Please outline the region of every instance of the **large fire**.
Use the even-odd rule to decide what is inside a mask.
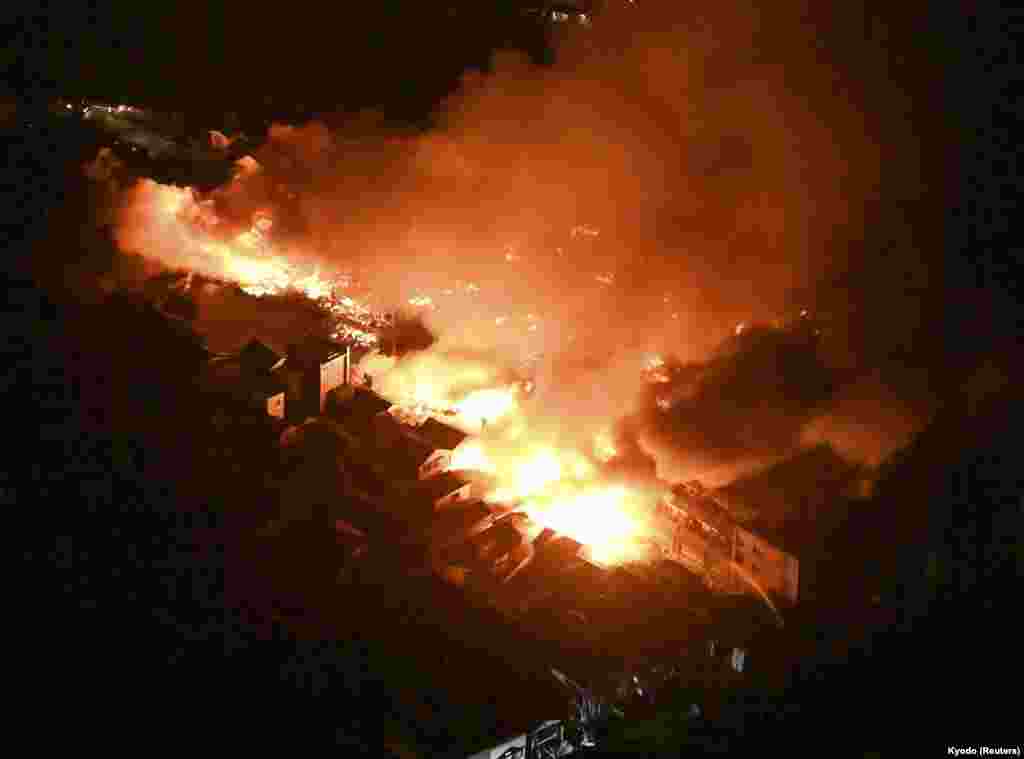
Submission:
[[[857,373],[858,300],[834,283],[865,280],[855,255],[875,202],[888,149],[917,142],[908,119],[892,121],[893,140],[875,139],[890,127],[874,107],[828,85],[843,71],[812,55],[814,46],[791,44],[807,30],[773,23],[768,30],[751,8],[722,6],[695,29],[681,3],[648,3],[655,7],[568,42],[565,55],[538,70],[518,55],[495,55],[487,75],[468,74],[429,120],[437,128],[396,130],[368,111],[335,129],[321,123],[271,127],[258,157],[241,158],[235,180],[209,195],[143,180],[124,196],[119,179],[110,183],[126,204],[118,228],[118,246],[173,267],[231,281],[256,298],[301,292],[334,314],[334,337],[373,348],[394,311],[415,309],[447,345],[391,360],[372,353],[363,369],[372,387],[412,424],[433,416],[471,435],[451,456],[452,468],[486,471],[496,484],[490,497],[590,546],[596,559],[627,560],[656,521],[649,510],[659,488],[621,482],[627,475],[725,481],[794,450],[804,417],[823,408],[826,382],[793,380],[805,368],[818,376],[818,357],[788,359],[790,348],[750,326],[791,307],[799,292],[825,304],[835,296],[836,339],[828,361]],[[357,267],[373,281],[375,297],[358,294],[341,273],[311,266],[316,260]],[[658,466],[626,472],[642,456]],[[927,275],[915,256],[906,276]],[[537,392],[525,392],[526,378],[537,380]],[[768,57],[747,54],[754,42]]]
[[[446,355],[436,349],[407,355],[399,361],[384,359],[377,354],[369,354],[360,365],[363,372],[372,376],[374,389],[395,404],[418,412],[420,416],[434,415],[470,434],[478,434],[490,424],[505,418],[518,408],[521,385],[513,381],[511,372],[502,372],[493,363],[480,359]]]
[[[615,563],[642,556],[641,538],[648,534],[650,507],[657,495],[609,481],[602,473],[602,466],[617,454],[607,425],[587,436],[567,429],[552,435],[552,428],[565,427],[570,419],[552,419],[553,411],[542,412],[528,398],[533,383],[489,356],[475,356],[436,347],[397,359],[372,350],[360,364],[365,375],[371,376],[374,390],[393,403],[392,413],[404,423],[419,424],[433,416],[472,435],[453,452],[450,469],[485,471],[497,483],[485,499],[524,512],[535,522],[587,545],[592,559],[602,563]],[[192,189],[166,186],[147,180],[139,184],[122,220],[122,244],[144,252],[154,247],[177,246],[177,262],[212,276],[234,281],[248,294],[260,297],[297,292],[320,302],[337,317],[335,337],[374,347],[385,320],[381,313],[340,292],[337,278],[298,269],[291,261],[305,258],[274,243],[274,218],[267,209],[254,212],[247,228],[230,233],[217,215],[212,201],[201,201]],[[415,293],[405,304],[431,311],[439,306],[430,296]],[[538,316],[530,312],[525,319],[528,331],[536,329]],[[658,359],[646,371],[661,369]],[[480,289],[471,282],[474,295]]]
[[[650,534],[648,517],[657,494],[610,481],[603,473],[604,465],[617,455],[610,428],[604,425],[588,438],[568,428],[567,420],[552,420],[552,412],[523,393],[524,383],[508,383],[509,374],[492,361],[447,352],[442,346],[394,360],[384,360],[373,353],[362,361],[363,371],[374,372],[374,389],[395,404],[394,415],[406,423],[417,424],[432,416],[472,435],[453,451],[448,468],[452,470],[473,470],[491,475],[495,484],[484,500],[524,512],[535,522],[587,545],[592,559],[606,565],[644,556],[643,538]]]
[[[609,565],[645,555],[641,539],[649,534],[648,514],[658,494],[612,482],[603,475],[602,466],[617,455],[609,428],[601,427],[588,442],[574,443],[570,431],[557,432],[557,426],[531,400],[521,397],[516,385],[502,385],[502,374],[493,364],[480,360],[445,355],[442,350],[429,350],[389,364],[370,358],[364,368],[374,364],[383,372],[374,385],[385,398],[408,410],[403,418],[413,423],[434,416],[473,435],[454,450],[448,467],[453,470],[476,470],[494,477],[495,486],[485,497],[487,501],[519,509],[537,523],[588,546],[592,560]]]
[[[529,433],[504,436],[494,434],[482,439],[468,439],[453,452],[450,468],[480,470],[495,478],[497,485],[486,497],[487,501],[514,506],[538,523],[588,546],[592,558],[600,563],[611,564],[644,556],[646,551],[642,539],[650,535],[650,527],[647,517],[658,493],[611,482],[601,474],[600,464],[574,448],[533,442]]]
[[[326,276],[318,269],[311,272],[301,270],[293,261],[303,258],[300,251],[281,250],[271,237],[274,221],[272,213],[265,209],[253,212],[249,227],[233,234],[223,232],[224,225],[215,210],[213,200],[200,200],[193,189],[162,185],[146,178],[135,188],[123,213],[119,234],[122,247],[148,255],[160,250],[175,249],[172,256],[159,256],[165,263],[180,264],[208,275],[237,283],[244,292],[259,297],[295,292],[322,303],[336,318],[334,336],[368,346],[378,344],[377,330],[386,322],[385,314],[338,292],[344,289],[342,274]],[[246,170],[247,162],[243,158],[240,169]]]

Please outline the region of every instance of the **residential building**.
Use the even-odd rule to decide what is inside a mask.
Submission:
[[[281,368],[289,387],[289,400],[293,406],[288,415],[292,421],[299,422],[307,417],[321,415],[325,410],[329,394],[341,387],[353,384],[353,368],[367,350],[357,345],[340,343],[324,339],[308,338],[303,341],[288,346],[285,364]]]
[[[666,556],[703,575],[712,586],[724,592],[737,593],[749,592],[764,593],[788,604],[795,604],[799,596],[799,561],[793,554],[785,551],[752,529],[739,526],[719,500],[706,491],[697,483],[687,483],[676,487],[659,503],[658,516],[663,525],[661,545]]]
[[[282,376],[272,370],[282,365],[283,359],[261,342],[253,340],[237,355],[220,356],[208,361],[196,380],[202,392],[216,407],[226,411],[230,408],[232,414],[243,413],[253,413],[283,420],[286,412],[286,387]]]

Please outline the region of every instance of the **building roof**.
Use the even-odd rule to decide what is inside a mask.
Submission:
[[[411,439],[408,435],[406,430],[388,414],[380,414],[381,423],[385,423],[384,416],[398,427],[398,443],[389,451],[396,472],[400,472],[412,479],[418,479],[419,467],[423,464],[433,451],[430,446],[422,442]],[[386,431],[384,433],[384,441],[388,440]]]
[[[325,452],[334,453],[346,447],[346,442],[330,425],[315,421],[311,421],[298,426],[292,434],[289,444],[299,446],[308,451],[317,450]]]
[[[411,436],[418,438],[426,442],[435,450],[441,449],[446,450],[452,450],[467,438],[467,434],[455,428],[438,421],[433,418],[428,418],[423,424],[411,430]]]
[[[492,513],[491,509],[484,502],[475,500],[466,503],[464,508],[450,510],[438,513],[431,523],[430,530],[435,540],[449,538],[470,527]]]
[[[520,531],[516,529],[515,525],[507,520],[500,520],[480,533],[469,538],[467,542],[479,545],[490,542],[494,542],[495,556],[509,551],[523,543],[524,539]]]
[[[282,357],[260,340],[253,338],[240,351],[239,356],[243,369],[247,372],[252,373],[269,372],[284,362]]]
[[[469,479],[463,475],[453,472],[444,472],[428,480],[420,481],[417,490],[432,502],[449,494],[469,483]]]
[[[793,521],[780,525],[776,525],[760,522],[756,522],[744,527],[751,533],[780,550],[799,560],[806,555],[808,547],[812,545],[815,539],[815,531],[813,525],[802,522]]]
[[[342,415],[356,420],[367,421],[371,419],[379,413],[388,409],[393,404],[372,391],[361,388],[356,388],[351,398],[340,404],[340,411]]]
[[[289,346],[289,357],[294,357],[295,361],[301,365],[312,366],[320,365],[346,352],[348,345],[323,338],[310,336],[300,342]]]
[[[232,397],[242,400],[247,400],[255,393],[268,398],[286,390],[281,378],[275,374],[244,371],[240,358],[228,357],[207,362],[197,380],[199,387],[205,392],[217,397]]]

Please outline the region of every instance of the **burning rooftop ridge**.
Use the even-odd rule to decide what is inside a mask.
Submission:
[[[122,213],[118,236],[121,249],[156,259],[168,267],[200,272],[212,278],[234,282],[249,295],[261,297],[298,293],[320,303],[335,319],[332,336],[367,347],[379,345],[379,332],[392,323],[394,318],[386,311],[376,310],[344,293],[352,278],[345,272],[328,272],[317,266],[310,271],[294,262],[306,258],[297,251],[280,249],[273,239],[274,217],[269,209],[259,209],[252,214],[249,226],[240,231],[230,232],[211,200],[202,200],[193,189],[164,185],[146,179],[133,189]]]

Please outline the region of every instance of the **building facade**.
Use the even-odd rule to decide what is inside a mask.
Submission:
[[[789,604],[797,603],[799,588],[799,563],[797,559],[757,534],[734,523],[725,510],[696,488],[678,488],[659,503],[657,511],[660,538],[659,543],[665,556],[702,576],[719,590],[734,593],[748,592],[752,586]]]

